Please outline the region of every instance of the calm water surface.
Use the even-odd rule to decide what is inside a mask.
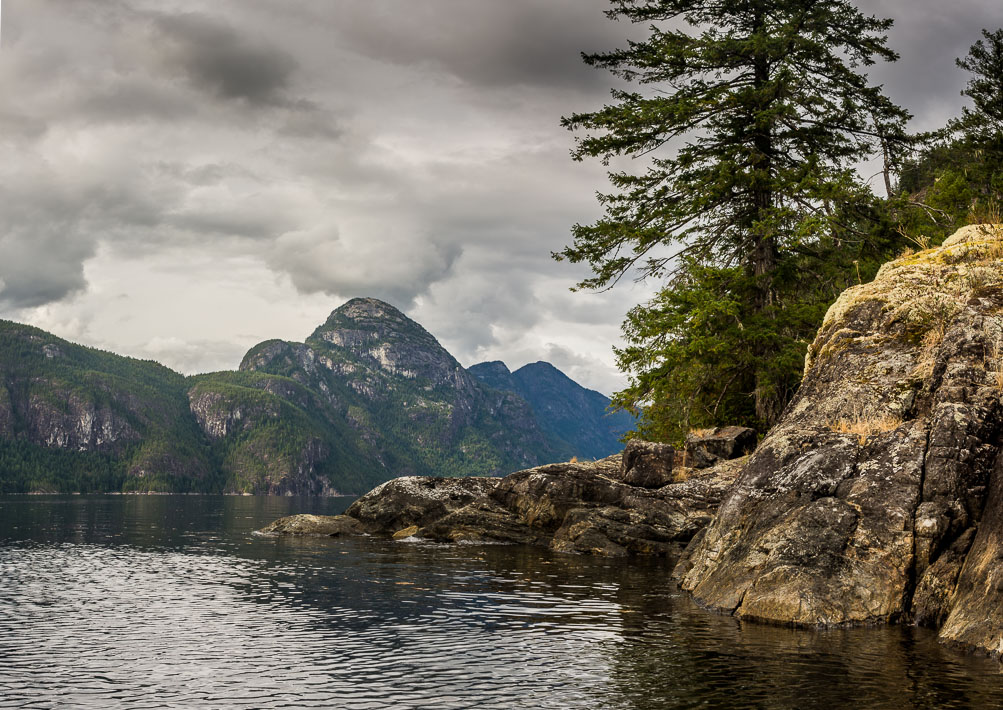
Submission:
[[[275,518],[293,512],[338,513],[348,502],[343,499],[130,496],[0,498],[0,707],[419,708],[965,708],[1003,707],[1003,677],[998,663],[940,647],[929,632],[898,628],[805,632],[747,624],[699,610],[668,581],[671,561],[611,561],[561,555],[524,547],[445,545],[388,541],[268,538],[250,534]]]

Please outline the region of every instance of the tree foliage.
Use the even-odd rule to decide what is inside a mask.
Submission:
[[[902,167],[898,190],[892,205],[903,230],[924,242],[937,243],[964,223],[998,222],[1003,201],[1003,28],[992,32],[983,29],[983,37],[972,46],[968,55],[957,60],[957,65],[971,74],[967,86],[961,93],[972,100],[972,105],[962,107],[959,117],[950,121],[933,142]]]
[[[846,0],[613,0],[609,18],[649,24],[648,37],[611,52],[584,55],[587,64],[606,69],[638,90],[614,89],[613,102],[594,112],[572,114],[562,124],[579,134],[573,158],[596,158],[609,165],[622,156],[638,159],[639,170],[611,170],[612,192],[599,196],[605,214],[594,224],[573,226],[574,241],[556,257],[590,265],[594,273],[578,286],[605,289],[627,274],[662,279],[665,287],[652,302],[633,309],[624,327],[628,347],[618,352],[621,367],[632,376],[630,387],[615,398],[618,404],[635,410],[647,404],[646,434],[670,439],[692,425],[731,421],[767,426],[776,420],[798,384],[803,354],[830,299],[886,255],[895,239],[870,190],[858,180],[853,165],[881,150],[889,167],[899,164],[911,144],[903,126],[909,116],[866,78],[863,68],[880,60],[896,60],[883,35],[892,22],[864,15]]]
[[[961,117],[949,122],[949,129],[960,133],[973,146],[999,152],[1003,150],[1003,27],[993,32],[983,30],[983,38],[972,45],[967,56],[957,60],[957,65],[972,74],[967,86],[961,93],[972,100],[973,106],[962,108]]]

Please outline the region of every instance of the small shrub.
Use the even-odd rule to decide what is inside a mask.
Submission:
[[[965,285],[968,291],[977,294],[992,286],[997,285],[1000,280],[1000,276],[997,269],[982,267],[973,267],[966,272],[963,277]]]
[[[900,226],[896,230],[899,234],[914,245],[921,251],[927,251],[931,246],[931,239],[929,236],[921,234],[915,236],[908,233]]]
[[[997,227],[1003,222],[1003,211],[1000,204],[997,200],[991,198],[983,202],[976,199],[972,204],[968,218],[970,224],[983,225]]]
[[[931,331],[935,333],[933,346],[940,344],[950,322],[957,312],[959,308],[958,304],[941,295],[932,295],[918,298],[908,303],[900,312],[904,311],[903,315],[905,340],[915,343],[927,343],[927,336]]]

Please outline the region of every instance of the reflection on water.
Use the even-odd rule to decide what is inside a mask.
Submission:
[[[287,512],[337,513],[348,503],[342,499],[132,497],[0,498],[0,707],[338,707],[351,708],[498,707],[577,708],[816,707],[959,708],[1000,706],[1003,684],[997,662],[941,648],[929,632],[901,628],[806,632],[748,624],[697,609],[668,582],[669,561],[610,561],[559,555],[526,547],[443,545],[364,540],[261,538],[249,533]]]

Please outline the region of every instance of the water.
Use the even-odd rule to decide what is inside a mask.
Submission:
[[[998,662],[940,647],[928,631],[898,628],[806,632],[748,624],[698,609],[668,581],[670,560],[614,561],[552,554],[541,549],[501,546],[455,546],[362,539],[259,538],[250,532],[289,512],[338,513],[346,500],[168,496],[0,498],[0,708],[191,708],[675,708],[1003,708],[1003,680]]]

